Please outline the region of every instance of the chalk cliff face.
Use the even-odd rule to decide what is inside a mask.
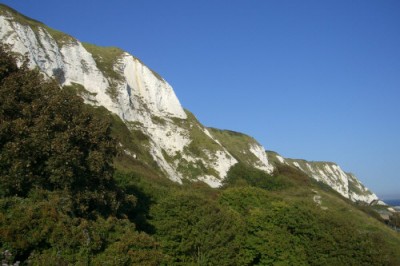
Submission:
[[[0,4],[0,41],[4,44],[8,44],[12,50],[21,56],[26,55],[30,62],[30,68],[37,68],[49,78],[54,78],[63,86],[71,86],[89,105],[102,106],[120,117],[131,130],[139,130],[149,137],[148,149],[153,159],[168,178],[181,183],[182,179],[201,180],[213,187],[220,186],[228,171],[239,160],[271,174],[275,168],[264,149],[256,140],[242,134],[232,134],[222,131],[207,128],[200,124],[191,113],[183,109],[171,86],[161,77],[133,56],[117,48],[111,47],[100,47],[80,42],[71,36],[52,29],[37,21],[28,18],[5,6]],[[363,201],[370,202],[377,196],[370,192],[352,175],[345,173],[336,164],[326,164],[322,166],[308,163],[302,164],[293,160],[278,157],[273,158],[301,169],[313,178],[327,184],[344,196],[354,201]],[[126,153],[134,156],[136,151],[125,149]]]
[[[187,118],[185,113],[169,84],[157,76],[137,59],[127,53],[114,48],[97,48],[97,54],[93,55],[90,51],[90,45],[85,46],[75,39],[66,35],[58,38],[64,38],[61,40],[53,37],[46,27],[39,24],[35,27],[15,20],[12,14],[7,12],[0,17],[0,37],[2,42],[11,45],[12,50],[22,55],[26,54],[30,61],[31,67],[38,67],[44,73],[59,80],[61,85],[81,84],[91,97],[87,97],[90,102],[105,106],[109,110],[130,121],[141,121],[146,122],[149,115],[168,117]],[[114,57],[108,63],[101,53],[108,54],[113,53]],[[110,65],[109,73],[99,68],[99,64]],[[109,92],[112,88],[113,93]]]
[[[379,198],[375,194],[367,189],[353,174],[344,172],[337,164],[330,162],[311,162],[299,159],[290,159],[284,158],[278,154],[273,152],[268,152],[269,159],[274,162],[291,166],[300,170],[312,178],[329,186],[343,196],[355,202],[359,201],[369,203]]]
[[[206,128],[199,123],[192,114],[188,115],[182,107],[171,86],[162,78],[133,56],[117,48],[109,47],[105,48],[82,43],[70,36],[54,30],[39,22],[30,19],[2,5],[0,15],[0,39],[2,43],[9,44],[14,52],[28,57],[32,68],[37,67],[49,77],[57,79],[61,86],[73,86],[88,104],[103,106],[120,117],[130,128],[143,131],[150,139],[149,150],[157,164],[170,179],[179,182],[186,177],[204,181],[214,187],[219,186],[230,167],[237,162],[227,150],[213,138]],[[252,148],[258,157],[257,166],[267,170],[272,171],[261,145],[255,144]],[[188,169],[199,169],[194,177]],[[133,155],[135,151],[127,151]]]

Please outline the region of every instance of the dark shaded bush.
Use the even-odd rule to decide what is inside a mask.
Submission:
[[[103,218],[98,217],[94,221],[71,216],[72,206],[72,200],[62,193],[56,192],[36,191],[27,198],[11,197],[0,200],[0,250],[9,250],[13,256],[12,261],[29,262],[34,265],[134,265],[158,265],[163,256],[157,244],[151,236],[136,231],[135,225],[128,220],[114,217]]]
[[[33,188],[41,188],[52,191],[57,190],[67,191],[73,196],[76,215],[88,215],[92,212],[97,212],[106,215],[112,212],[116,213],[119,204],[120,196],[113,180],[113,171],[112,160],[116,153],[116,143],[110,134],[110,123],[106,116],[102,117],[96,115],[84,104],[82,99],[68,90],[63,90],[53,81],[44,79],[38,71],[30,70],[24,65],[17,69],[15,60],[2,49],[0,51],[3,56],[1,60],[0,72],[0,196],[17,196],[26,197]]]
[[[262,188],[268,190],[280,190],[289,187],[291,184],[289,180],[285,176],[281,175],[272,175],[268,174],[264,171],[247,165],[242,163],[237,163],[228,171],[227,176],[224,180],[224,185],[248,185],[257,187]]]
[[[240,219],[234,212],[225,210],[218,205],[217,202],[208,200],[192,192],[178,192],[172,193],[167,197],[162,200],[151,209],[151,222],[156,229],[156,238],[160,240],[163,250],[168,257],[165,262],[170,265],[189,265],[193,264],[202,265],[235,265],[240,264],[240,240],[244,229]]]

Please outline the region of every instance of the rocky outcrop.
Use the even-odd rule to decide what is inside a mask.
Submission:
[[[296,168],[303,172],[315,180],[324,183],[343,196],[355,202],[361,201],[362,202],[370,203],[378,198],[375,194],[365,187],[353,174],[345,172],[337,164],[330,162],[314,162],[298,159],[287,159],[274,152],[268,152],[268,156],[271,161],[275,161],[276,163],[288,165]]]

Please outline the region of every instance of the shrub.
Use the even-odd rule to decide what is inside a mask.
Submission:
[[[66,190],[74,197],[77,215],[86,215],[94,211],[105,214],[116,211],[118,207],[118,192],[112,178],[114,170],[112,164],[113,157],[116,153],[116,144],[110,133],[110,123],[107,117],[96,116],[84,103],[82,99],[75,95],[69,90],[63,90],[53,81],[45,80],[38,71],[28,69],[24,63],[19,69],[15,61],[4,49],[0,48],[1,59],[0,64],[0,197],[17,196],[26,197],[33,188],[41,188],[52,191],[57,190]]]

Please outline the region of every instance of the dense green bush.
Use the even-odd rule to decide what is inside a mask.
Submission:
[[[239,217],[233,212],[223,209],[214,201],[209,200],[200,195],[193,194],[192,192],[175,192],[166,197],[153,207],[150,214],[152,218],[151,222],[156,229],[156,238],[160,240],[164,251],[169,258],[165,261],[169,264],[186,265],[190,264],[207,265],[233,265],[240,261],[239,250],[240,252],[240,239],[244,230],[243,225]]]
[[[71,200],[65,197],[62,193],[41,191],[36,191],[27,198],[11,197],[0,199],[0,239],[1,243],[0,250],[9,250],[13,256],[13,261],[29,261],[35,265],[67,265],[71,264],[86,265],[130,265],[134,264],[141,265],[157,265],[162,260],[163,256],[157,244],[152,237],[136,231],[135,225],[128,220],[114,217],[103,218],[97,217],[94,221],[71,216]]]
[[[248,166],[245,164],[239,162],[230,168],[224,181],[225,186],[234,185],[248,185],[262,188],[268,190],[278,190],[289,187],[291,185],[285,177],[281,175],[271,175],[266,173],[266,172],[256,168]]]
[[[11,57],[3,56],[0,78],[0,196],[27,196],[32,188],[42,188],[48,190],[62,190],[67,191],[73,196],[77,215],[86,215],[92,212],[98,212],[104,214],[117,211],[119,195],[112,178],[113,174],[112,160],[116,152],[116,144],[110,134],[110,123],[106,117],[97,116],[84,104],[83,100],[68,90],[62,90],[55,82],[45,80],[39,72],[30,70],[24,65],[18,69],[15,60]]]
[[[246,224],[246,234],[245,241],[241,251],[251,265],[272,265],[276,264],[295,265],[395,265],[399,257],[394,253],[394,249],[385,242],[380,234],[376,232],[370,233],[361,231],[359,225],[355,224],[350,220],[333,211],[324,211],[311,202],[302,200],[288,201],[276,196],[271,196],[267,191],[256,188],[246,187],[248,188],[234,188],[225,190],[220,199],[221,203],[238,212]]]

